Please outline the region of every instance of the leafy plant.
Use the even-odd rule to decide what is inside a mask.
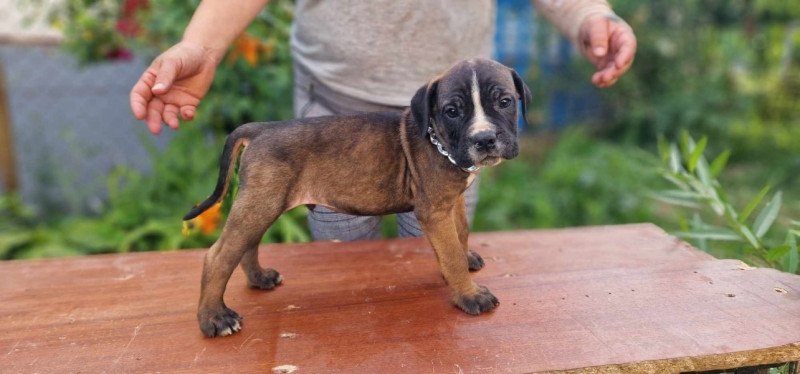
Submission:
[[[557,227],[652,221],[657,218],[652,206],[646,197],[646,192],[661,184],[655,171],[658,160],[640,149],[612,144],[594,139],[579,129],[572,129],[560,135],[555,143],[538,138],[523,138],[521,146],[523,153],[516,159],[482,172],[480,183],[480,197],[474,224],[475,231],[527,228]]]
[[[690,0],[660,1],[618,0],[612,2],[615,11],[632,26],[638,40],[636,57],[631,69],[611,89],[593,90],[587,82],[593,68],[579,56],[571,57],[572,65],[557,67],[553,74],[551,61],[558,50],[552,47],[539,54],[539,65],[532,66],[536,80],[532,85],[540,102],[547,102],[549,97],[561,95],[560,99],[575,104],[569,108],[569,114],[584,111],[583,121],[601,126],[607,139],[651,146],[659,133],[675,140],[682,130],[705,134],[715,140],[713,147],[731,149],[733,160],[759,160],[774,156],[773,150],[800,153],[800,120],[797,104],[800,100],[800,10],[796,1],[767,0],[737,1],[711,0],[704,1]],[[584,110],[583,95],[593,95],[589,110]],[[541,33],[539,45],[545,45],[553,36]]]
[[[48,215],[36,214],[14,197],[4,197],[0,206],[0,258],[14,258],[131,251],[207,247],[219,232],[219,224],[224,218],[226,207],[201,230],[188,230],[188,237],[181,234],[181,216],[189,208],[206,197],[216,179],[223,135],[245,122],[291,119],[291,63],[288,40],[293,4],[288,0],[271,1],[252,25],[239,37],[218,69],[211,89],[204,99],[193,122],[184,124],[165,150],[158,151],[147,134],[140,139],[149,149],[153,163],[149,173],[144,174],[127,167],[119,167],[108,175],[108,198],[97,215],[63,215],[54,207],[47,207]],[[64,34],[63,47],[83,64],[94,64],[120,58],[122,51],[150,59],[179,40],[200,0],[166,0],[154,2],[143,0],[108,1],[68,0],[53,6],[47,16]],[[299,209],[282,216],[265,236],[265,241],[307,241],[309,237],[305,224],[305,210]]]
[[[798,238],[800,238],[800,221],[791,221],[783,240],[779,242],[767,236],[777,219],[782,205],[782,192],[777,190],[755,214],[771,187],[765,186],[741,211],[735,208],[717,178],[726,165],[731,152],[723,151],[709,163],[704,155],[709,138],[705,137],[696,142],[687,132],[683,132],[679,142],[668,144],[663,138],[659,139],[659,151],[663,164],[659,173],[676,188],[656,194],[656,198],[666,203],[695,209],[711,213],[717,222],[708,224],[698,213],[694,214],[692,219],[683,224],[684,229],[676,234],[682,237],[695,240],[701,249],[710,250],[710,242],[726,242],[734,244],[732,249],[753,263],[775,267],[790,272],[797,272],[800,266],[800,252],[798,248]]]
[[[222,137],[209,135],[202,128],[187,126],[178,133],[172,144],[163,151],[158,151],[148,136],[141,139],[148,146],[154,161],[151,173],[144,175],[130,168],[119,167],[109,177],[108,184],[109,198],[100,216],[71,216],[43,219],[13,196],[0,196],[0,259],[47,257],[101,253],[208,247],[219,233],[222,216],[206,231],[190,231],[187,236],[181,233],[181,216],[194,204],[206,198],[211,191],[218,172],[218,164],[215,156],[222,147]],[[310,240],[305,224],[305,210],[298,209],[282,216],[264,238],[264,242],[293,242]],[[226,201],[228,207],[236,189],[235,182]]]
[[[270,2],[232,46],[228,55],[218,68],[214,83],[198,109],[197,118],[203,126],[210,126],[218,131],[226,133],[246,122],[282,120],[292,118],[292,64],[288,40],[293,13],[293,2],[288,0],[278,0]],[[151,3],[136,14],[143,30],[133,40],[134,51],[143,56],[148,60],[180,40],[184,30],[200,0],[162,0]]]
[[[63,34],[62,48],[72,53],[80,64],[84,65],[98,61],[117,59],[130,59],[130,54],[126,47],[127,43],[124,32],[126,23],[124,21],[128,3],[144,3],[144,0],[127,0],[125,5],[113,0],[72,0],[54,3],[43,0],[31,0],[26,2],[18,1],[20,7],[23,11],[23,19],[30,22],[36,19],[44,19],[48,21],[51,27],[60,30]]]

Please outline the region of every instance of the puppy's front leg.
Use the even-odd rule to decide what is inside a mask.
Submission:
[[[463,193],[459,198],[454,208],[454,222],[456,226],[460,243],[461,243],[463,250],[467,255],[469,271],[479,271],[484,265],[484,261],[478,253],[469,249],[468,245],[469,225],[467,218],[465,200]]]
[[[455,209],[463,209],[463,204],[456,204],[456,208],[443,210],[428,209],[415,212],[426,235],[437,255],[442,273],[453,293],[453,300],[456,305],[467,313],[475,315],[491,310],[499,303],[496,297],[485,287],[477,285],[470,278],[467,254],[459,237],[459,231],[456,225],[456,216]]]

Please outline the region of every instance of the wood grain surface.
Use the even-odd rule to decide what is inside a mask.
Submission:
[[[565,371],[594,372],[672,372],[716,369],[800,360],[800,276],[747,266],[736,260],[716,260],[648,224],[555,230],[473,234],[470,245],[486,259],[486,268],[473,275],[478,283],[488,286],[502,302],[493,313],[470,317],[452,306],[432,250],[422,238],[348,243],[321,242],[295,245],[272,245],[262,248],[261,260],[283,273],[285,283],[271,292],[248,289],[239,269],[228,284],[226,304],[243,315],[243,331],[230,337],[203,339],[195,318],[204,250],[93,256],[83,258],[0,262],[0,372],[6,373],[269,372],[461,373]]]

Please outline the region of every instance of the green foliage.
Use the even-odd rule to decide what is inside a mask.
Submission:
[[[222,148],[222,135],[246,122],[289,119],[292,115],[291,94],[292,76],[288,37],[292,14],[292,2],[288,0],[273,1],[232,47],[226,59],[220,64],[211,89],[203,101],[193,122],[184,124],[166,149],[158,152],[147,134],[140,139],[149,148],[153,161],[151,172],[144,174],[121,166],[108,176],[108,201],[100,214],[95,216],[63,215],[48,206],[48,216],[37,215],[12,196],[4,197],[0,206],[0,259],[72,255],[77,254],[208,247],[220,230],[212,223],[208,233],[198,232],[188,236],[181,235],[181,217],[191,206],[205,198],[212,190],[218,171],[218,158]],[[99,63],[115,57],[114,52],[128,48],[150,60],[179,40],[199,0],[132,1],[124,4],[137,9],[133,15],[123,15],[118,2],[78,0],[67,0],[48,15],[52,23],[63,30],[65,38],[63,46],[83,64]],[[282,216],[265,235],[266,242],[308,241],[309,236],[305,227],[305,210],[299,209]],[[119,21],[127,22],[128,35],[137,34],[134,38],[123,36]]]
[[[240,124],[255,121],[289,119],[292,115],[291,89],[292,75],[290,48],[288,42],[293,3],[289,0],[276,0],[270,2],[232,47],[228,56],[218,68],[213,85],[200,106],[195,126],[209,126],[221,132],[229,132]],[[47,16],[53,25],[62,30],[65,38],[62,47],[77,58],[81,64],[100,63],[119,57],[120,53],[129,49],[146,60],[151,60],[160,53],[181,40],[185,28],[200,0],[127,1],[128,14],[120,9],[120,1],[67,0],[54,7]],[[33,0],[40,4],[42,0]]]
[[[0,259],[46,257],[96,253],[123,252],[208,247],[219,232],[219,226],[208,234],[198,232],[188,236],[181,235],[181,217],[186,211],[211,193],[218,171],[217,155],[222,148],[222,138],[208,135],[199,127],[186,126],[177,135],[175,140],[163,151],[156,150],[149,137],[143,135],[142,142],[148,144],[154,160],[153,169],[146,175],[125,167],[117,168],[109,177],[108,185],[109,197],[103,214],[96,217],[75,216],[42,218],[37,216],[14,197],[7,196],[0,199],[0,247]],[[310,239],[305,228],[305,210],[295,210],[282,216],[264,238],[264,242],[287,242],[306,241]],[[230,204],[231,195],[225,200]]]
[[[523,154],[519,158],[482,172],[480,198],[474,226],[476,231],[522,228],[556,227],[652,221],[654,217],[653,207],[645,196],[648,191],[661,183],[655,171],[657,160],[645,152],[632,147],[622,147],[598,141],[577,130],[565,132],[551,150],[547,150],[543,160],[538,160],[531,154]],[[543,145],[531,143],[529,139],[522,144],[522,150],[535,151]]]
[[[110,58],[119,51],[125,48],[126,40],[116,27],[121,11],[119,1],[107,0],[75,0],[60,2],[52,4],[43,0],[32,0],[28,7],[33,8],[50,9],[49,13],[44,15],[50,22],[51,26],[61,30],[64,35],[63,48],[71,52],[80,64],[86,64]],[[29,16],[36,16],[34,13]],[[47,8],[43,4],[48,4]]]
[[[683,128],[707,134],[714,144],[702,139],[695,143],[687,134],[675,145],[662,144],[664,166],[638,147],[599,140],[579,131],[568,131],[555,141],[523,139],[523,156],[483,172],[479,204],[474,227],[478,231],[651,221],[666,227],[673,226],[699,246],[716,255],[743,258],[751,262],[796,271],[798,223],[785,218],[800,211],[799,197],[791,187],[800,177],[800,125],[800,29],[795,21],[800,15],[796,1],[772,0],[701,1],[679,0],[674,2],[614,0],[615,10],[633,26],[638,38],[639,50],[632,70],[613,88],[600,93],[605,138],[624,139],[648,146],[659,132],[676,139]],[[218,231],[181,236],[180,215],[212,191],[223,134],[248,121],[281,120],[291,117],[291,66],[288,37],[293,2],[286,0],[273,0],[235,45],[220,66],[212,86],[192,123],[184,124],[167,149],[160,151],[149,145],[154,160],[150,172],[143,174],[121,167],[108,177],[109,200],[96,216],[38,214],[10,196],[0,198],[0,259],[54,256],[209,246]],[[64,47],[84,63],[99,63],[114,57],[115,50],[130,50],[148,60],[179,40],[199,0],[159,0],[124,16],[141,26],[135,37],[123,37],[116,25],[124,11],[116,1],[66,0],[50,17],[65,33]],[[590,69],[581,58],[574,59],[578,73],[562,70],[557,78],[531,85],[539,102],[557,88],[582,88],[587,84]],[[308,241],[303,208],[285,214],[268,232],[264,241]],[[649,191],[667,189],[657,170],[676,188],[657,195],[666,204],[653,204]],[[729,147],[709,162],[703,154]],[[684,210],[675,207],[689,207],[697,213],[678,220]],[[788,227],[787,236],[778,236],[775,225]],[[772,188],[761,187],[765,181],[784,193],[772,193]],[[534,108],[532,119],[543,117],[540,109]]]
[[[637,56],[630,71],[611,89],[598,91],[602,110],[595,110],[591,120],[603,125],[609,138],[622,139],[639,144],[651,144],[658,133],[674,139],[683,130],[707,134],[718,149],[729,148],[736,159],[753,159],[773,156],[774,151],[800,153],[800,112],[796,109],[800,98],[800,26],[797,22],[800,5],[797,1],[768,0],[702,1],[691,0],[659,1],[619,0],[613,2],[614,8],[634,29],[638,42]],[[575,57],[573,71],[562,72],[545,94],[559,88],[585,87],[592,68],[583,59]],[[555,81],[550,77],[541,77],[544,82]]]
[[[707,136],[696,143],[685,131],[681,137],[679,144],[668,144],[661,137],[659,141],[659,151],[663,163],[660,174],[678,189],[665,191],[655,195],[657,199],[670,204],[696,209],[715,220],[715,223],[706,223],[699,213],[694,214],[691,220],[684,222],[682,231],[676,234],[685,238],[695,240],[699,247],[708,251],[712,250],[710,242],[722,241],[728,244],[716,246],[714,250],[728,256],[743,257],[753,263],[775,267],[792,273],[800,271],[800,251],[797,244],[800,233],[800,222],[792,221],[784,236],[778,240],[767,236],[777,219],[781,208],[783,195],[781,191],[776,192],[766,203],[762,204],[770,189],[769,185],[764,187],[738,212],[715,176],[724,169],[728,152],[722,152],[710,165],[703,154],[707,143]],[[752,215],[760,205],[761,208],[752,220]]]
[[[197,116],[201,126],[209,125],[223,132],[229,132],[238,125],[254,121],[281,120],[292,118],[292,73],[290,49],[288,42],[292,15],[292,2],[288,0],[269,1],[265,9],[247,29],[245,34],[232,46],[228,56],[220,65],[211,88],[201,104]],[[151,58],[179,41],[199,0],[163,0],[151,2],[149,7],[139,12],[139,18],[144,30],[133,44],[137,52]]]

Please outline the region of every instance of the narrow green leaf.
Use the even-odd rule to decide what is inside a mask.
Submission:
[[[739,222],[743,224],[768,192],[770,190],[770,186],[766,184],[761,190],[746,206],[742,211],[739,217]]]
[[[686,231],[705,231],[712,230],[710,231],[718,230],[723,228],[705,223],[702,219],[698,213],[694,213],[690,222],[691,226],[691,230],[683,230]]]
[[[758,239],[756,237],[749,228],[743,225],[739,227],[738,228],[738,229],[741,234],[750,245],[754,248],[762,248],[762,246]]]
[[[773,262],[778,260],[788,253],[791,249],[790,244],[785,244],[769,249],[766,254],[765,257],[768,261]]]
[[[726,241],[742,241],[742,238],[734,232],[723,228],[707,229],[702,229],[690,231],[676,232],[675,234],[680,237],[690,239]]]
[[[729,199],[726,193],[722,187],[719,183],[715,183],[714,188],[713,188],[720,201],[726,204],[730,204]],[[738,217],[738,214],[735,215]]]
[[[704,196],[698,193],[690,191],[678,190],[667,190],[669,191],[664,191],[657,194],[657,195],[665,197],[680,199],[696,201],[702,201],[704,198]]]
[[[702,220],[699,214],[695,213],[692,218],[691,222],[692,226],[695,230],[702,227],[708,227]],[[698,239],[696,245],[697,243],[698,248],[704,251],[708,252],[709,250],[708,240],[704,239]]]
[[[684,158],[688,159],[694,147],[694,141],[686,130],[682,130],[680,134],[680,151]]]
[[[688,168],[689,172],[694,172],[695,169],[704,152],[707,145],[708,139],[705,135],[700,140],[695,146],[688,158],[687,163]]]
[[[669,144],[664,137],[663,134],[659,134],[657,140],[657,146],[659,153],[660,156],[663,162],[668,162],[670,153]]]
[[[705,184],[697,178],[691,177],[686,179],[691,188],[695,191],[710,199],[716,195],[711,186]]]
[[[701,158],[696,164],[696,173],[703,184],[713,188],[714,184],[714,181],[709,171],[707,162]]]
[[[753,226],[753,230],[757,238],[761,238],[766,234],[778,215],[782,201],[782,192],[778,191],[762,210],[757,217]]]
[[[792,273],[796,273],[798,272],[798,268],[800,268],[800,254],[797,249],[789,252],[788,265],[787,263],[786,271]]]
[[[796,238],[792,235],[788,235],[787,240],[787,244],[790,248],[788,257],[786,265],[784,270],[793,273],[797,273],[800,267],[800,250],[798,247]]]
[[[695,199],[689,198],[681,197],[664,193],[659,193],[657,194],[653,194],[652,197],[657,200],[668,204],[686,207],[693,208],[699,208],[702,206]],[[686,193],[691,193],[690,191]]]
[[[716,157],[712,162],[710,166],[710,170],[711,176],[715,178],[719,176],[726,166],[728,161],[731,154],[731,150],[725,150]]]
[[[680,153],[677,147],[673,143],[670,147],[670,152],[669,163],[670,169],[672,173],[678,173],[681,169],[681,158]]]
[[[728,203],[724,203],[724,207],[725,213],[730,223],[734,224],[741,225],[741,223],[739,223],[737,219],[738,215],[734,208]]]
[[[728,203],[727,196],[719,184],[716,180],[709,180],[710,184],[706,185],[709,197],[709,203],[715,211],[717,215],[721,216],[726,213],[727,208],[730,204]],[[707,164],[705,160],[703,158],[698,164],[698,170],[705,172]]]
[[[669,181],[678,187],[684,190],[686,190],[690,189],[690,186],[683,180],[682,179],[680,175],[675,174],[671,173],[665,170],[661,172],[661,176]]]

